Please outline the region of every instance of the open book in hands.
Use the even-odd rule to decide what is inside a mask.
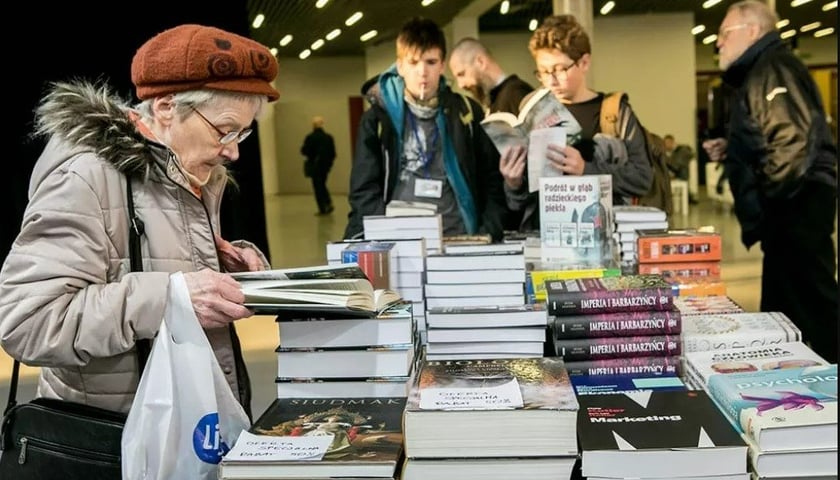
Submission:
[[[239,281],[245,297],[245,306],[253,309],[259,313],[271,314],[289,310],[298,311],[343,311],[373,315],[402,300],[399,294],[391,290],[375,289],[357,264],[341,264],[278,270],[232,273],[233,278]]]
[[[549,142],[563,146],[574,143],[580,137],[581,127],[569,110],[548,89],[542,88],[531,93],[524,99],[518,116],[508,112],[495,112],[487,115],[482,122],[483,128],[501,155],[510,147],[519,145],[528,149],[528,158],[529,191],[533,192],[538,190],[540,176],[556,176],[562,174],[547,164],[546,149]]]

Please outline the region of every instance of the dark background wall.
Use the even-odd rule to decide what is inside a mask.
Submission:
[[[158,32],[183,23],[198,23],[218,27],[247,36],[250,20],[247,14],[245,0],[168,0],[149,0],[137,3],[90,1],[77,2],[24,2],[17,4],[18,14],[8,19],[18,24],[14,30],[28,33],[12,37],[8,24],[4,34],[5,44],[4,88],[8,106],[2,114],[12,148],[5,152],[4,159],[9,174],[1,191],[0,226],[0,261],[5,258],[18,232],[27,200],[29,176],[43,146],[43,141],[30,138],[33,122],[33,111],[49,82],[79,78],[107,80],[121,96],[136,102],[130,79],[130,64],[135,52],[143,42]],[[241,187],[237,190],[228,189],[222,208],[222,234],[226,239],[250,239],[268,255],[258,137],[253,136],[240,145],[241,159],[231,167]]]

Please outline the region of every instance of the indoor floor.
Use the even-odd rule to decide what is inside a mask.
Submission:
[[[316,216],[317,207],[313,195],[289,195],[266,198],[266,211],[271,260],[274,268],[283,268],[325,264],[325,242],[342,238],[348,211],[346,196],[334,195],[335,211],[330,215]],[[699,204],[691,205],[687,215],[673,214],[671,223],[673,228],[693,227],[712,225],[722,234],[723,252],[722,275],[727,285],[727,294],[748,311],[756,311],[759,305],[761,268],[761,252],[757,246],[748,251],[739,241],[740,229],[729,206],[701,198]],[[263,411],[277,394],[274,381],[277,365],[274,351],[278,343],[278,333],[273,317],[257,316],[237,322],[245,357],[249,367],[254,393],[252,408],[255,415]],[[24,367],[17,401],[26,401],[32,398],[38,369]],[[0,400],[5,406],[12,361],[0,350]]]

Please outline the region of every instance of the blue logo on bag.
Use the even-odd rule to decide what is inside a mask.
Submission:
[[[200,419],[193,433],[193,446],[197,457],[205,463],[218,464],[222,458],[230,449],[221,437],[218,413],[213,412],[206,415]]]

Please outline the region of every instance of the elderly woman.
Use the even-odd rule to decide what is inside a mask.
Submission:
[[[246,139],[263,105],[279,97],[272,84],[279,70],[275,57],[261,44],[226,31],[199,25],[181,25],[154,36],[137,51],[130,70],[140,104],[131,108],[104,84],[56,83],[37,108],[37,133],[49,140],[34,169],[29,188],[29,202],[19,234],[0,274],[0,344],[10,355],[24,363],[41,367],[37,396],[61,399],[122,412],[129,411],[139,380],[141,358],[136,345],[154,337],[163,319],[170,272],[184,271],[194,309],[231,388],[246,410],[250,411],[250,386],[233,322],[251,315],[237,283],[226,272],[264,269],[268,265],[263,254],[247,242],[227,242],[218,235],[221,196],[228,178],[225,165],[239,158],[238,143]],[[129,241],[131,225],[141,234],[142,272],[130,267]],[[128,218],[131,202],[136,216]]]

